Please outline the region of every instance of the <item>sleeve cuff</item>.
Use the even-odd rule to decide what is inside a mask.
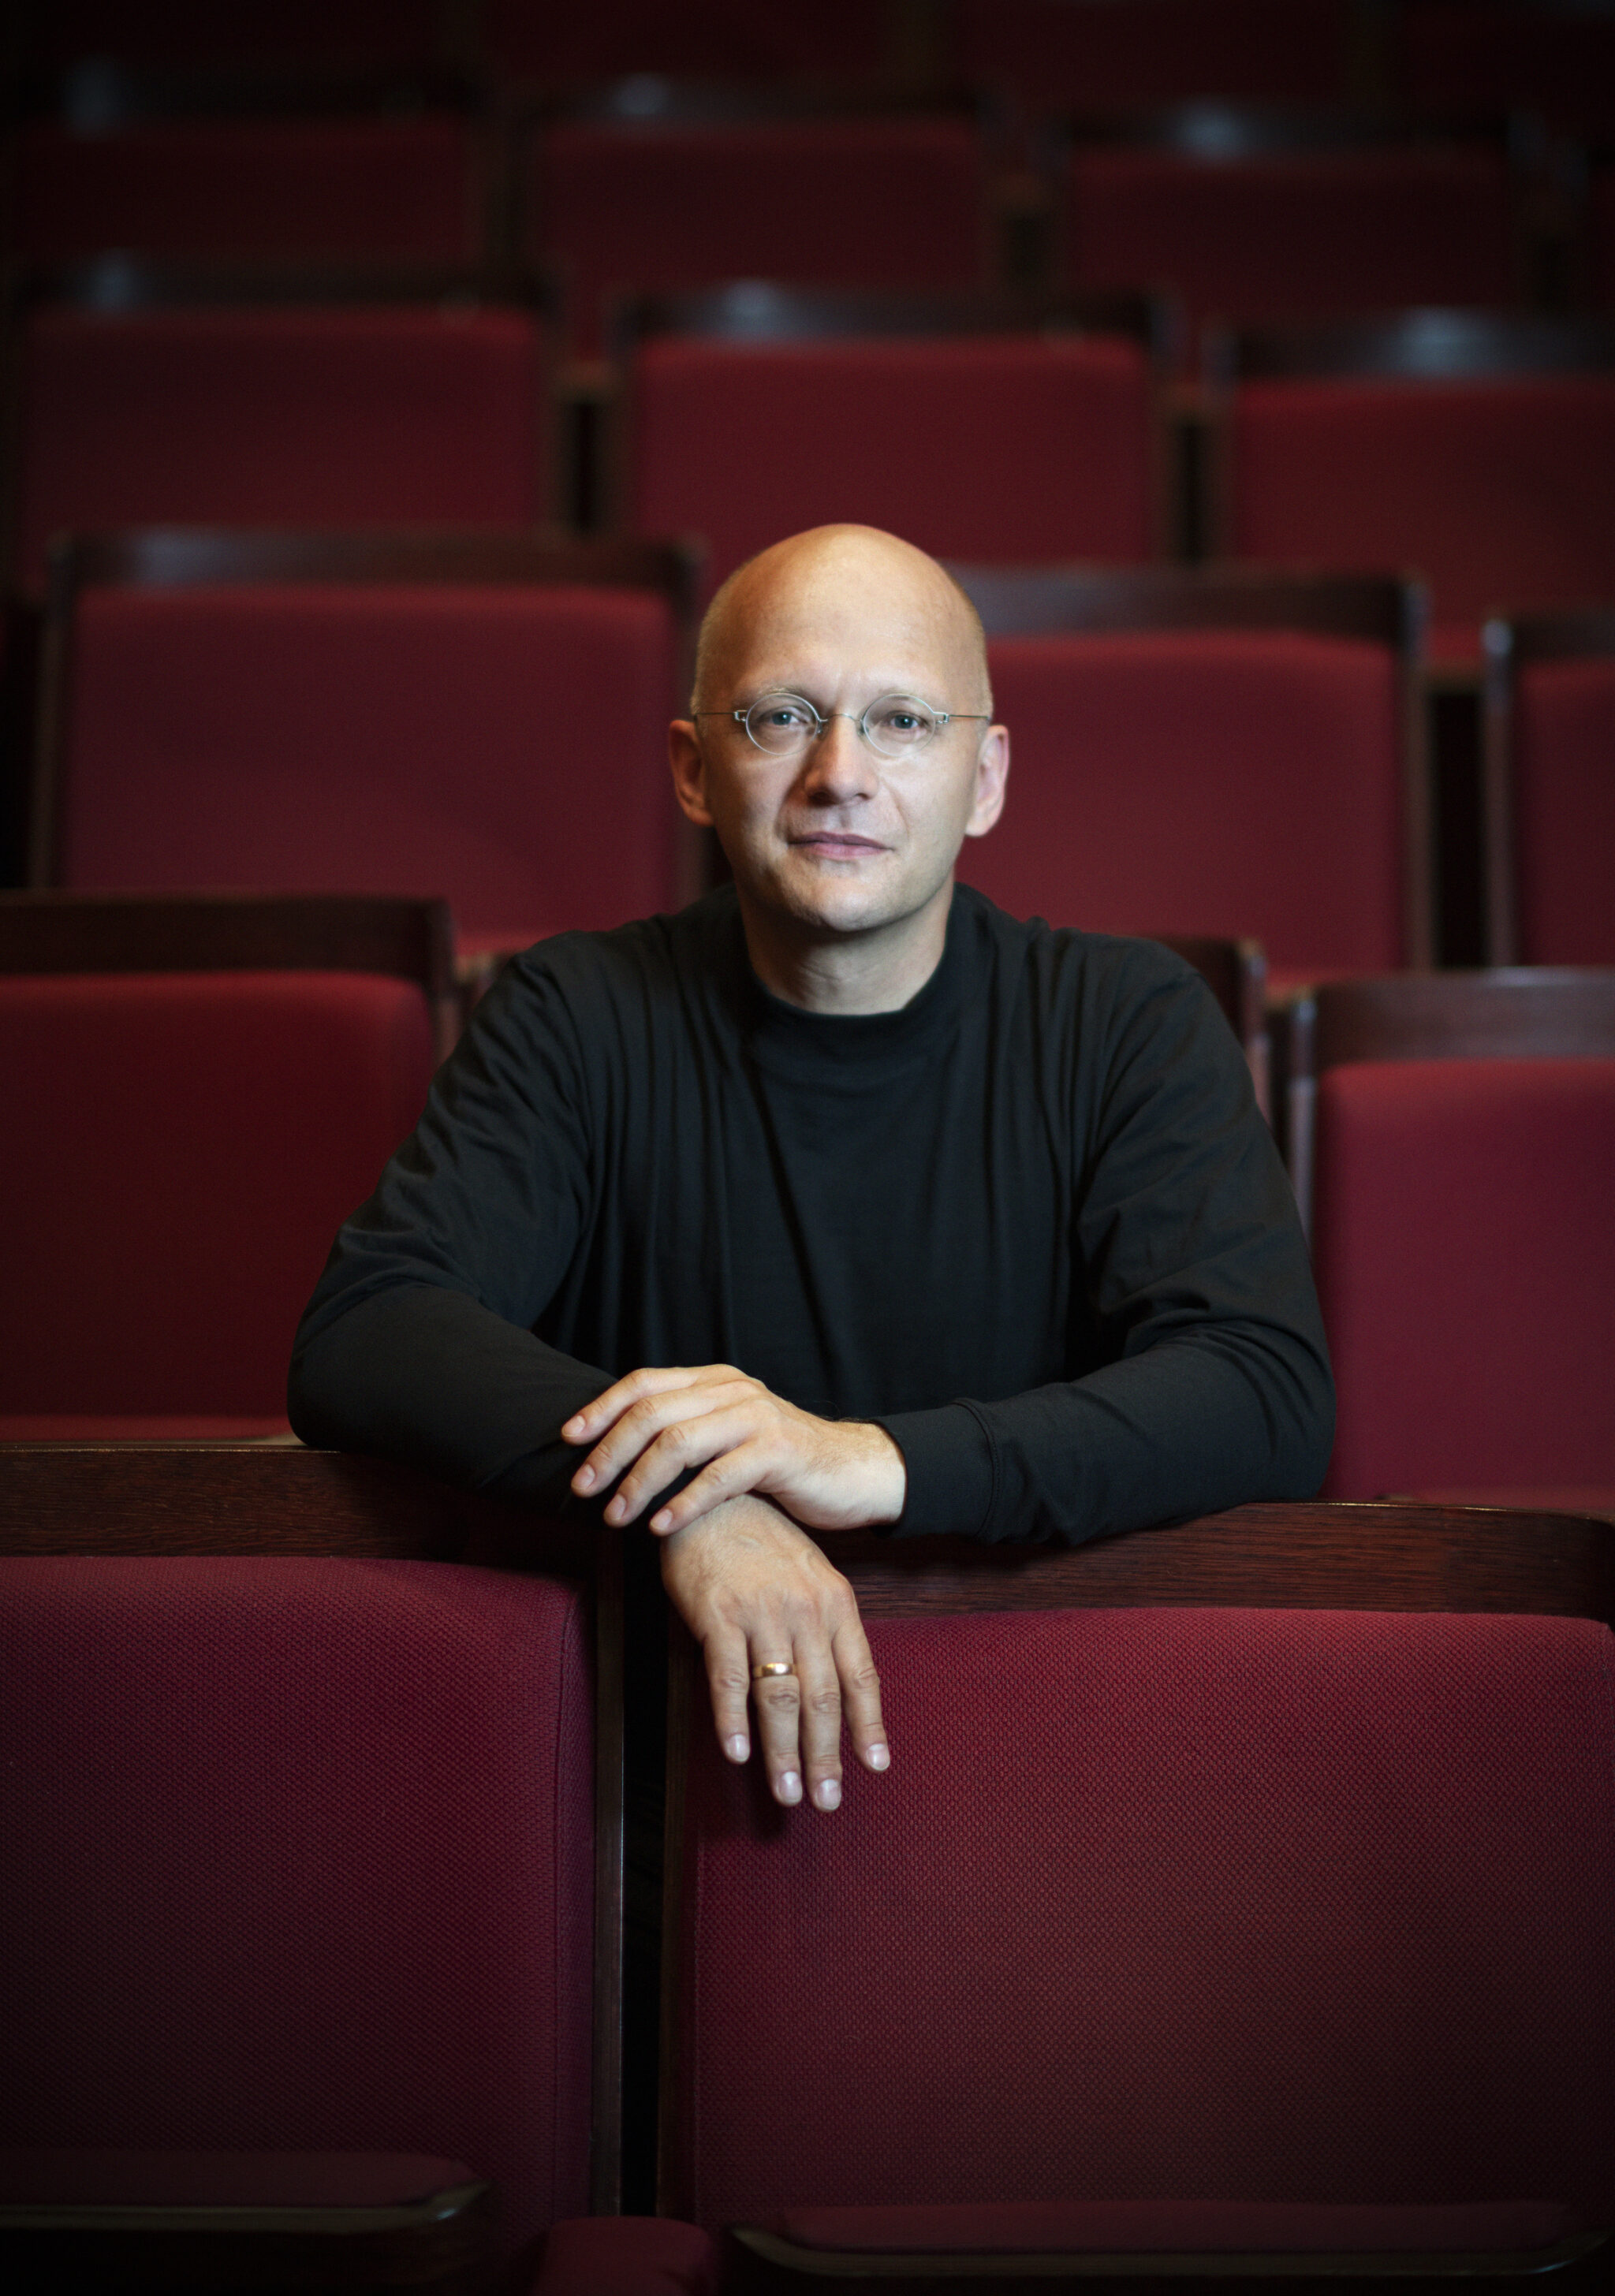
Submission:
[[[927,1410],[881,1415],[876,1419],[903,1452],[907,1473],[904,1512],[889,1529],[889,1536],[985,1536],[992,1508],[995,1478],[993,1451],[987,1428],[969,1404],[958,1402]]]

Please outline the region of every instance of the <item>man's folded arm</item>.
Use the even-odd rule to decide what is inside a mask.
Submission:
[[[880,1416],[906,1456],[907,1496],[895,1536],[935,1533],[1073,1543],[1255,1500],[1311,1497],[1324,1477],[1333,1436],[1333,1387],[1321,1316],[1290,1184],[1254,1099],[1242,1054],[1201,982],[1162,951],[1152,992],[1120,1009],[1078,1187],[1075,1231],[1080,1276],[1115,1357],[1073,1379],[1004,1399],[959,1398],[934,1409]]]

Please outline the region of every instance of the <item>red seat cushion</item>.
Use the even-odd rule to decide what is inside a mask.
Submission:
[[[680,1983],[689,2048],[675,2109],[675,2206],[706,2226],[767,2223],[783,2210],[1092,2202],[1424,2209],[1542,2196],[1600,2226],[1615,2211],[1615,1728],[1609,1631],[1586,1620],[1472,1615],[1102,1610],[873,1622],[894,1761],[883,1778],[848,1767],[843,1811],[832,1822],[772,1806],[754,1773],[726,1763],[704,1715],[694,1725]]]
[[[1574,603],[1615,591],[1615,374],[1460,383],[1278,381],[1246,384],[1236,396],[1231,428],[1233,548],[1242,557],[1423,573],[1432,584],[1432,652],[1445,660],[1476,657],[1481,619],[1489,612]]]
[[[1611,886],[1611,857],[1615,852],[1615,659],[1529,662],[1518,677],[1513,758],[1513,812],[1521,960],[1536,964],[1615,964],[1615,887]]]
[[[1318,1091],[1313,1247],[1318,1286],[1337,1376],[1339,1426],[1325,1496],[1358,1498],[1434,1486],[1615,1484],[1615,1413],[1611,1410],[1611,1365],[1615,1362],[1615,1290],[1609,1279],[1615,1242],[1615,1060],[1357,1062],[1326,1071]]]
[[[1007,80],[1032,111],[1089,110],[1166,103],[1208,94],[1269,101],[1327,102],[1341,94],[1348,45],[1348,8],[1338,0],[1131,0],[1120,6],[1101,0],[955,0],[956,48],[961,73],[971,84]]]
[[[385,1160],[418,1118],[433,1066],[432,1029],[422,991],[406,982],[350,974],[234,974],[0,978],[0,1066],[8,1079],[8,1120],[0,1136],[0,1189],[12,1210],[0,1324],[0,1395],[9,1414],[222,1415],[283,1423],[286,1370],[297,1322],[340,1222],[373,1189]]]
[[[1394,968],[1402,962],[1400,710],[1395,666],[1388,648],[1282,633],[1177,632],[996,640],[988,649],[996,710],[1012,733],[1012,766],[1004,816],[987,838],[966,842],[959,873],[1012,912],[1099,931],[1256,935],[1275,964],[1337,970]]]
[[[7,1872],[0,1941],[11,1982],[10,2044],[29,2075],[0,2101],[0,2143],[54,2148],[441,2154],[498,2182],[508,2248],[585,2205],[589,2123],[591,1697],[580,1595],[562,1583],[443,1564],[307,1558],[0,1559],[0,1819]]]
[[[713,2296],[717,2272],[712,2239],[697,2227],[664,2218],[598,2217],[572,2219],[555,2225],[545,2240],[542,2267],[530,2296]]]
[[[707,537],[709,587],[762,546],[815,524],[846,520],[885,527],[939,556],[1007,562],[1085,556],[1136,561],[1149,555],[1152,538],[1150,382],[1143,350],[1123,340],[996,336],[735,347],[669,336],[651,342],[635,361],[629,500],[633,524],[643,534],[695,532]]]
[[[538,326],[524,314],[427,308],[168,310],[114,316],[45,309],[29,324],[23,348],[19,567],[29,582],[40,579],[45,539],[54,530],[162,523],[299,526],[455,521],[515,527],[531,522],[544,509],[537,431],[544,379]]]
[[[1404,306],[1507,304],[1516,296],[1509,183],[1503,157],[1488,150],[1322,152],[1209,163],[1158,149],[1098,145],[1076,152],[1068,174],[1066,214],[1070,275],[1081,287],[1108,287],[1160,282],[1175,289],[1194,326],[1208,316],[1254,320],[1380,310]]]
[[[666,773],[666,728],[673,691],[675,634],[666,602],[648,592],[590,586],[381,583],[91,590],[77,619],[63,811],[62,882],[98,889],[215,887],[446,893],[464,931],[521,947],[544,931],[608,926],[674,903],[676,816]]]
[[[564,278],[577,344],[596,353],[609,299],[627,290],[683,287],[741,277],[838,284],[971,285],[982,279],[986,257],[983,151],[974,128],[964,120],[917,119],[778,121],[736,127],[562,123],[535,142],[529,180],[532,245]]]
[[[213,121],[129,127],[108,134],[76,135],[55,124],[31,126],[18,141],[14,236],[20,250],[34,258],[64,258],[108,249],[241,257],[272,255],[406,257],[449,262],[472,261],[480,250],[481,189],[468,128],[453,116],[414,119]]]

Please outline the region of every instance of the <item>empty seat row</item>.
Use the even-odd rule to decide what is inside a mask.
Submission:
[[[557,11],[537,0],[480,0],[470,6],[417,0],[389,9],[366,0],[319,8],[304,0],[250,0],[225,13],[193,0],[165,0],[134,10],[111,0],[37,0],[26,11],[29,59],[45,68],[109,56],[131,63],[298,66],[475,59],[497,73],[553,89],[628,73],[888,80],[894,76],[958,75],[1003,86],[1033,111],[1053,106],[1134,107],[1210,94],[1311,103],[1365,94],[1430,110],[1488,114],[1527,104],[1570,125],[1610,126],[1611,34],[1598,10],[1572,0],[1397,0],[1390,7],[1350,0],[957,0],[887,12],[857,0],[830,0],[808,12],[777,0],[696,0],[673,12],[652,0],[613,0],[586,13]]]
[[[894,1734],[890,1775],[855,1778],[834,1819],[772,1806],[715,1745],[694,1649],[676,1637],[668,1719],[661,2215],[619,2218],[622,1813],[617,1549],[369,1463],[318,1454],[0,1451],[0,1816],[12,1881],[0,1914],[31,2079],[6,2091],[0,2250],[31,2271],[259,2285],[272,2262],[299,2284],[536,2287],[540,2295],[876,2284],[895,2258],[963,2286],[1160,2264],[1175,2276],[1573,2267],[1611,2234],[1611,1730],[1602,1527],[1569,1518],[1411,1508],[1258,1507],[1065,1553],[1021,1554],[833,1541],[866,1620]]]
[[[842,517],[891,528],[939,555],[973,561],[1148,557],[1164,552],[1175,521],[1170,451],[1147,303],[1108,296],[1052,306],[1040,324],[992,299],[861,297],[742,287],[646,305],[626,372],[615,448],[618,523],[632,532],[700,537],[706,588],[779,534]],[[402,303],[381,299],[333,309],[295,303],[39,310],[21,344],[16,566],[37,588],[53,532],[153,523],[531,522],[546,505],[550,406],[539,324],[517,308]],[[1615,592],[1615,334],[1609,324],[1427,311],[1371,325],[1267,331],[1228,344],[1213,398],[1205,521],[1217,551],[1271,562],[1423,573],[1432,586],[1437,657],[1476,663],[1484,614],[1576,603]]]

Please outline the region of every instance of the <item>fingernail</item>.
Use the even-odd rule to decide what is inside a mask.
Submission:
[[[801,1780],[795,1771],[787,1771],[781,1774],[778,1783],[778,1793],[782,1801],[793,1804],[799,1800],[801,1794]]]
[[[839,1807],[841,1800],[841,1787],[839,1780],[829,1778],[820,1782],[815,1792],[815,1799],[818,1808],[824,1810],[831,1810]]]
[[[866,1759],[870,1767],[876,1770],[882,1770],[889,1767],[890,1756],[887,1744],[876,1742],[871,1745],[867,1751]]]
[[[562,1430],[563,1437],[570,1439],[581,1437],[584,1431],[585,1422],[581,1416],[575,1416],[565,1424]]]
[[[595,1479],[594,1472],[592,1468],[586,1466],[578,1471],[574,1480],[574,1487],[580,1491],[587,1489],[593,1486]]]
[[[626,1503],[620,1498],[616,1498],[610,1502],[604,1512],[604,1520],[615,1523],[622,1521],[626,1513]]]
[[[662,1508],[652,1519],[650,1527],[652,1531],[665,1530],[670,1526],[672,1519],[670,1509]]]
[[[725,1741],[725,1751],[729,1759],[736,1763],[743,1763],[748,1759],[750,1751],[749,1740],[742,1734],[734,1734]]]

